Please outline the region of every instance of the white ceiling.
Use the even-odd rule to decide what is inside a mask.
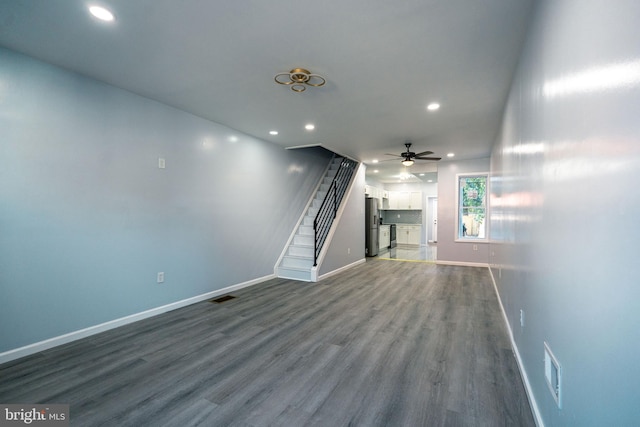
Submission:
[[[344,0],[338,1],[238,0],[234,1],[196,0],[17,0],[0,2],[0,45],[178,108],[285,147],[318,144],[371,165],[372,159],[391,159],[384,154],[404,152],[404,141],[411,140],[415,152],[430,150],[445,161],[447,152],[454,152],[457,159],[487,157],[499,127],[503,107],[515,68],[534,0]],[[299,66],[326,77],[327,85],[297,93],[274,82],[274,75]],[[101,23],[87,13],[87,5],[96,3],[107,7],[117,16],[114,24]],[[401,169],[400,160],[378,163],[378,181],[392,182]],[[426,162],[411,167],[411,172],[435,169]],[[442,105],[438,112],[427,112],[426,105],[435,100]],[[317,126],[313,132],[305,131],[304,124],[311,122]],[[268,134],[273,128],[280,132],[276,137]]]

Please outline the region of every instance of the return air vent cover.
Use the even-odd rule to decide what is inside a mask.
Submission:
[[[234,296],[230,295],[226,295],[224,296],[223,296],[210,300],[210,302],[215,303],[221,303],[237,298]]]
[[[561,399],[562,395],[561,391],[562,379],[562,370],[561,366],[551,350],[547,342],[544,342],[544,360],[545,378],[550,391],[559,409],[563,408]]]

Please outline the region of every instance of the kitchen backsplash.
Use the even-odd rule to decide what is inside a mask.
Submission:
[[[395,223],[408,224],[422,224],[422,210],[383,210],[379,212],[383,224],[391,224]]]

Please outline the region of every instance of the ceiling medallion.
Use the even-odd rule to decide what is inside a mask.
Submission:
[[[280,73],[275,76],[275,80],[278,84],[287,85],[291,85],[291,89],[296,92],[303,92],[306,88],[306,86],[318,87],[323,86],[326,82],[325,78],[317,74],[313,74],[308,70],[301,68],[295,68],[287,73]]]

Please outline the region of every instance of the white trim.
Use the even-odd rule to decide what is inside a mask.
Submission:
[[[515,342],[511,326],[510,324],[499,293],[496,281],[490,266],[488,268],[503,317],[508,332],[512,347],[525,388],[530,405],[534,416],[534,420],[538,427],[544,427],[544,423],[534,395],[523,363],[517,346]]]
[[[337,274],[356,266],[366,262],[366,258],[363,258],[359,260],[352,263],[339,268],[330,272],[324,274],[317,278],[316,282],[319,281],[323,280]]]
[[[435,263],[439,265],[449,265],[460,266],[481,267],[489,267],[489,263],[468,262],[454,261],[440,260],[436,260]]]
[[[0,354],[0,364],[4,363],[74,341],[122,326],[196,303],[223,294],[258,284],[271,279],[275,278],[275,275],[268,275],[219,289],[203,294],[127,316],[48,339],[4,352]]]

